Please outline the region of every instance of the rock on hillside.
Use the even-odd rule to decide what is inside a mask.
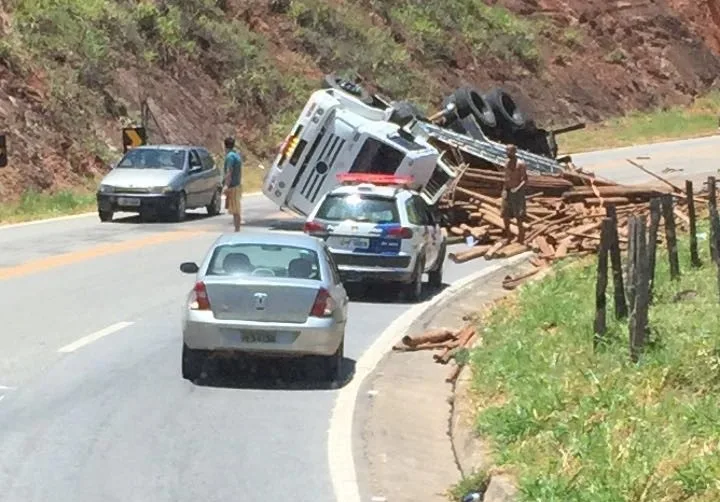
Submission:
[[[143,0],[137,3],[117,0],[14,0],[0,3],[0,128],[9,134],[12,166],[0,170],[0,198],[9,199],[27,189],[46,190],[89,183],[119,154],[121,126],[138,121],[141,101],[147,97],[157,122],[150,122],[151,142],[202,142],[220,154],[221,137],[235,131],[252,164],[269,159],[308,95],[328,71],[351,72],[371,88],[391,96],[411,98],[426,107],[435,107],[459,84],[472,83],[483,89],[500,84],[528,107],[542,125],[561,125],[579,119],[594,121],[636,109],[684,103],[713,86],[720,67],[720,8],[718,0],[695,2],[687,0],[423,0]]]

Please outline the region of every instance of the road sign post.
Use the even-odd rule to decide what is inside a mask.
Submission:
[[[6,133],[0,133],[0,168],[6,167],[8,164],[8,155],[7,150]]]
[[[124,128],[122,132],[123,146],[123,150],[125,154],[129,149],[144,145],[147,143],[146,129],[143,127],[133,127],[131,128]]]

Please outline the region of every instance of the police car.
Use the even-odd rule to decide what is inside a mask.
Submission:
[[[407,297],[412,301],[418,301],[421,295],[423,274],[428,273],[430,286],[437,288],[441,286],[447,243],[438,215],[425,202],[417,191],[410,188],[413,178],[390,175],[345,173],[337,176],[341,184],[323,196],[309,214],[304,225],[304,232],[325,240],[337,265],[343,283],[361,282],[400,283]]]

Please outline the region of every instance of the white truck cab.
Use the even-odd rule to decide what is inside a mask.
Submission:
[[[421,136],[416,136],[388,120],[392,111],[368,105],[350,94],[334,88],[319,90],[313,93],[280,150],[264,181],[263,193],[282,208],[286,207],[304,216],[310,213],[321,196],[339,185],[336,175],[346,173],[371,173],[412,177],[415,186],[427,204],[434,205],[456,176],[455,170],[443,161],[440,153]]]

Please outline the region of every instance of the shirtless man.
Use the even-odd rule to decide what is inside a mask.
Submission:
[[[526,215],[526,204],[525,199],[526,185],[528,178],[525,162],[516,158],[516,149],[515,145],[508,145],[506,149],[508,160],[505,165],[504,171],[505,175],[502,196],[502,213],[505,229],[505,235],[510,242],[512,235],[510,231],[511,218],[515,218],[519,229],[518,241],[523,244],[525,231],[523,222]]]

